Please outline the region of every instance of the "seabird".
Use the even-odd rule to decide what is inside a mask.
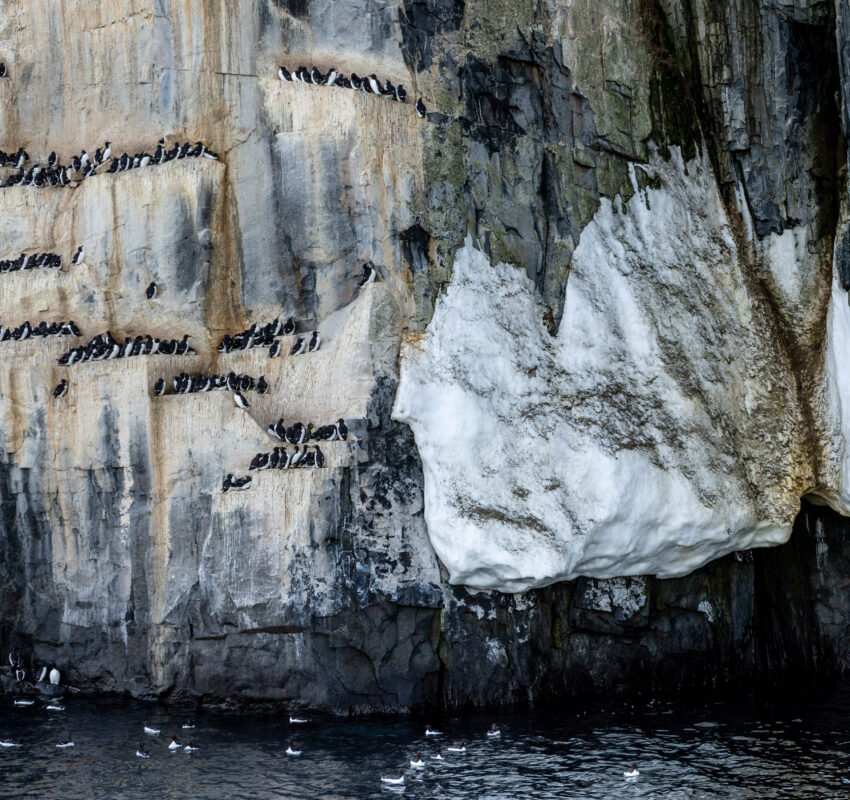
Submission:
[[[395,88],[389,79],[387,79],[382,89],[383,94],[394,97],[395,93]]]
[[[298,337],[297,341],[293,346],[291,350],[291,355],[297,355],[302,354],[306,351],[307,347],[307,342],[306,337]]]
[[[233,485],[233,477],[232,473],[226,476],[223,481],[222,486],[222,493],[226,493]]]
[[[286,754],[290,756],[300,756],[302,752],[300,749],[296,749],[293,740],[290,740],[286,750]]]
[[[16,739],[9,737],[0,738],[0,747],[9,748],[16,747],[20,747],[21,745],[20,741]]]
[[[430,725],[426,725],[425,736],[439,736],[443,734],[439,730],[433,729]]]
[[[285,423],[282,417],[275,425],[275,432],[277,436],[280,440],[285,440],[286,436],[286,430]]]
[[[58,157],[55,151],[52,151],[48,158],[48,166],[52,168],[57,163]]]
[[[340,418],[335,426],[338,437],[342,440],[346,440],[349,432],[349,430],[346,424],[342,418]]]
[[[263,395],[267,393],[269,387],[266,381],[264,376],[261,376],[257,382],[256,387],[257,393]]]
[[[413,760],[411,758],[410,765],[411,767],[420,768],[424,768],[425,764],[422,758],[420,753],[417,753]]]
[[[280,65],[278,71],[278,75],[280,80],[285,81],[292,81],[292,76],[289,72],[284,66]]]
[[[192,729],[196,728],[194,720],[190,719],[183,723],[182,728],[183,729]]]
[[[323,83],[323,76],[321,72],[314,66],[311,71],[310,76],[312,81],[314,85],[319,85]]]
[[[376,278],[377,272],[373,265],[369,262],[363,264],[363,271],[358,285],[361,287],[374,282]]]
[[[315,467],[319,468],[323,468],[325,464],[325,457],[317,444],[315,447],[314,459],[314,463]]]
[[[404,777],[404,772],[400,769],[398,772],[398,776],[394,778],[386,777],[381,777],[382,783],[393,785],[404,785],[405,780]]]
[[[67,380],[63,378],[60,382],[55,388],[53,392],[53,397],[58,399],[64,396],[67,392],[68,388],[68,384]]]
[[[361,88],[361,80],[356,73],[351,73],[350,80],[351,88],[358,90]]]
[[[487,737],[496,738],[501,736],[501,732],[498,726],[494,723],[493,723],[487,733]]]
[[[54,702],[47,705],[45,710],[58,711],[64,711],[65,707],[60,704]]]
[[[296,467],[304,456],[304,452],[297,447],[296,447],[291,457],[288,462],[287,467],[292,468]]]
[[[294,716],[290,716],[289,720],[290,724],[305,724],[310,722],[310,720],[306,718],[302,718]]]
[[[154,386],[154,396],[161,396],[165,394],[166,390],[166,383],[164,378],[159,378],[156,382]]]
[[[466,753],[466,748],[465,744],[461,743],[458,745],[450,746],[447,748],[448,752],[462,753]]]
[[[45,679],[47,675],[48,669],[47,665],[43,666],[41,671],[37,680],[38,683],[44,682]]]
[[[326,77],[325,82],[327,86],[333,86],[336,81],[338,77],[338,73],[335,68],[331,68]]]
[[[321,342],[321,338],[318,331],[316,329],[312,334],[309,344],[308,348],[310,352],[316,352],[320,348]]]
[[[5,77],[7,74],[7,69],[5,64],[6,63],[0,62],[0,77]]]
[[[415,108],[420,118],[425,118],[427,109],[422,99],[423,98],[419,98],[415,104]]]
[[[250,463],[249,470],[261,470],[269,467],[269,454],[259,452],[255,456]]]
[[[296,422],[286,430],[285,437],[286,441],[291,444],[302,444],[306,438],[306,430],[301,422]]]
[[[443,760],[443,757],[440,749],[438,748],[435,754],[431,756],[432,761],[433,760]]]
[[[146,296],[149,301],[153,299],[157,296],[158,287],[156,283],[152,281],[146,290]]]
[[[101,163],[103,163],[110,159],[111,155],[111,143],[108,141],[106,141],[104,151],[101,159]]]
[[[282,327],[281,332],[284,335],[292,335],[295,331],[296,325],[294,319],[291,317],[289,317]]]
[[[639,771],[633,762],[623,773],[624,778],[633,778],[639,776]]]
[[[373,74],[368,77],[368,84],[373,94],[379,95],[383,94],[382,93],[381,87],[376,75]]]
[[[194,743],[190,742],[184,747],[184,751],[187,752],[191,752],[195,751],[199,749]]]
[[[137,757],[145,759],[149,759],[151,756],[149,751],[145,748],[143,744],[139,743],[136,753]]]
[[[146,724],[143,727],[145,734],[155,736],[159,735],[161,731],[159,728],[155,728]]]
[[[400,83],[395,90],[395,97],[397,101],[404,103],[406,100],[407,95],[405,90]]]
[[[13,702],[15,706],[25,707],[32,706],[35,701],[31,699],[17,699]],[[23,678],[18,678],[19,682]]]
[[[49,680],[52,686],[59,685],[60,681],[60,673],[57,668],[53,667],[50,671],[49,676]]]
[[[57,748],[67,748],[74,747],[74,743],[71,736],[70,732],[68,732],[61,742],[56,745]]]
[[[173,736],[171,741],[167,748],[170,750],[176,750],[181,748],[182,744],[177,741],[176,736]]]
[[[231,478],[231,488],[235,490],[244,490],[248,488],[252,481],[252,476],[248,475],[239,478]]]

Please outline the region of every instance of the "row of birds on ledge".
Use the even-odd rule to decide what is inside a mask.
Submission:
[[[269,386],[264,375],[255,380],[251,375],[238,375],[232,371],[227,375],[208,375],[201,373],[192,376],[185,372],[173,378],[172,384],[175,394],[199,393],[216,390],[243,391],[255,390],[262,395],[268,392]],[[164,378],[159,378],[154,385],[154,396],[161,396],[166,394],[167,384]]]
[[[111,332],[107,331],[94,337],[88,344],[71,349],[58,358],[58,363],[64,366],[91,361],[98,361],[136,356],[161,354],[168,355],[188,355],[197,352],[188,344],[189,334],[184,335],[182,339],[161,340],[150,335],[138,335],[134,338],[127,337],[122,344],[114,338]]]
[[[307,84],[353,89],[376,95],[390,98],[402,103],[407,102],[407,94],[402,84],[394,87],[389,78],[382,84],[375,74],[361,78],[355,73],[351,73],[349,77],[332,68],[324,75],[315,65],[309,72],[303,65],[291,72],[286,67],[281,65],[278,69],[278,76],[282,81],[299,82]],[[415,104],[415,108],[420,118],[425,118],[427,111],[423,101],[420,97]]]
[[[293,453],[289,454],[283,446],[275,446],[272,453],[260,452],[255,455],[249,467],[250,471],[261,471],[267,469],[286,469],[294,467],[304,467],[323,468],[325,464],[325,457],[317,444],[312,450],[306,446],[302,448],[296,447]]]
[[[23,270],[29,270],[43,268],[50,268],[61,269],[62,263],[61,255],[51,252],[44,252],[35,254],[21,253],[17,258],[0,260],[0,273],[5,273]],[[76,261],[71,262],[76,264]]]
[[[217,348],[218,352],[225,353],[248,350],[257,347],[269,347],[269,358],[278,357],[281,353],[282,345],[277,337],[295,334],[296,325],[294,319],[291,317],[282,323],[279,318],[263,326],[254,323],[247,329],[235,335],[225,335]],[[314,330],[309,340],[304,336],[298,336],[290,351],[290,355],[299,355],[306,352],[315,352],[321,347],[321,338],[318,331]]]
[[[49,323],[43,320],[37,325],[33,326],[28,320],[19,326],[12,328],[8,327],[4,328],[0,324],[0,342],[11,341],[21,341],[33,338],[41,338],[51,336],[81,336],[80,331],[73,321]]]
[[[3,187],[30,185],[39,187],[72,186],[95,174],[120,172],[189,157],[217,160],[218,156],[201,142],[176,143],[170,148],[166,147],[165,139],[160,139],[154,153],[140,152],[132,156],[125,152],[120,156],[112,157],[111,143],[107,141],[102,149],[98,148],[91,157],[86,150],[73,157],[68,165],[62,165],[56,153],[51,152],[46,165],[34,164],[28,170],[26,166],[30,160],[29,154],[22,148],[12,154],[0,151],[0,166],[14,167],[17,171],[1,183]]]
[[[275,423],[269,425],[266,432],[274,438],[292,444],[303,444],[313,441],[333,441],[340,440],[344,441],[348,439],[349,430],[342,417],[334,424],[326,425],[316,428],[311,421],[306,426],[299,422],[287,427],[282,417]]]

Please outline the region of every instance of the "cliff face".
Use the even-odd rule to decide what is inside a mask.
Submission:
[[[479,0],[258,0],[254,3],[140,0],[120,4],[0,0],[0,151],[25,147],[35,163],[112,143],[113,154],[152,151],[158,139],[204,141],[219,159],[192,158],[87,179],[74,188],[17,186],[0,189],[0,259],[45,250],[63,254],[64,269],[0,273],[0,325],[74,319],[87,339],[102,332],[189,339],[197,352],[59,366],[66,337],[0,344],[0,652],[13,645],[85,688],[366,711],[704,683],[817,664],[823,670],[845,666],[843,519],[825,508],[799,504],[804,496],[850,514],[850,464],[847,447],[850,251],[842,122],[850,104],[844,3],[669,0],[516,3]],[[264,431],[278,417],[321,425],[344,417],[353,436],[324,445],[324,469],[257,473],[249,491],[220,493],[225,473],[244,474],[254,454],[277,445]],[[270,360],[264,348],[222,355],[215,347],[224,335],[289,315],[323,336],[319,352]],[[157,378],[232,371],[266,377],[271,390],[240,411],[227,391],[153,397]],[[278,81],[277,64],[378,75],[408,89],[406,105],[357,91]],[[787,628],[772,613],[790,573],[799,603]],[[378,265],[379,281],[358,289],[356,277],[364,260]],[[798,517],[792,544],[752,555],[750,548],[786,542]],[[50,393],[64,376],[71,387],[58,401]],[[429,114],[420,120],[411,102],[422,96]],[[156,300],[144,299],[150,280],[161,286]]]

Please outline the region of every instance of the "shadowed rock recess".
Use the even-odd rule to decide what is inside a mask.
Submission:
[[[26,149],[35,164],[112,144],[113,154],[153,151],[158,140],[203,142],[219,155],[93,176],[74,187],[0,187],[0,261],[42,251],[61,254],[63,267],[0,273],[0,326],[75,320],[83,335],[0,342],[0,657],[15,647],[33,663],[55,663],[68,683],[83,689],[236,704],[270,702],[343,714],[662,692],[793,676],[823,677],[850,667],[850,448],[850,215],[845,134],[850,121],[850,12],[844,0],[402,0],[125,0],[0,0],[0,151]],[[322,425],[344,418],[349,439],[324,443],[325,468],[256,472],[249,491],[221,493],[224,474],[246,474],[253,455],[279,445],[265,431],[278,418]],[[267,348],[218,353],[222,336],[290,315],[323,338],[318,352],[269,358]],[[108,329],[117,337],[189,338],[195,353],[58,365],[60,354]],[[229,392],[153,395],[158,378],[232,372],[266,378],[271,389],[239,410]],[[278,64],[379,76],[407,88],[407,104],[356,91],[278,80]],[[375,263],[379,280],[359,289],[360,264]],[[421,120],[412,105],[421,96],[429,111]],[[69,392],[51,397],[63,377]]]

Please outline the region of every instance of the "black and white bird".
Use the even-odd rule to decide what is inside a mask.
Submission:
[[[110,159],[112,151],[111,150],[111,143],[106,140],[104,150],[100,159],[100,163],[104,163]]]
[[[157,296],[158,288],[157,283],[152,281],[146,290],[146,296],[148,300],[153,300]]]
[[[55,151],[52,151],[48,158],[48,166],[52,168],[55,166],[58,160],[58,157]]]
[[[150,753],[142,743],[139,743],[136,752],[136,756],[143,759],[148,759],[152,756]]]
[[[375,267],[370,263],[363,264],[363,271],[358,285],[362,287],[375,281],[377,274]]]
[[[256,389],[257,393],[263,395],[267,393],[269,387],[263,375],[258,380],[256,385]]]
[[[246,409],[249,408],[249,404],[247,400],[241,392],[236,391],[233,396],[236,406],[242,409]]]
[[[395,90],[395,97],[397,101],[402,103],[406,102],[407,96],[406,92],[403,86],[400,83]]]
[[[419,98],[415,104],[415,108],[420,118],[425,118],[427,110],[422,98]]]
[[[67,392],[68,388],[68,384],[67,380],[63,378],[59,384],[55,388],[53,392],[53,398],[60,398],[64,396]]]
[[[321,338],[318,331],[314,329],[308,346],[309,352],[316,352],[320,348],[321,342]]]
[[[278,75],[280,80],[285,81],[291,81],[293,80],[292,76],[289,72],[284,66],[280,65],[278,71]]]
[[[336,69],[332,67],[329,71],[325,77],[325,82],[327,86],[333,86],[339,76],[339,75]]]
[[[0,62],[0,77],[5,77],[7,74],[7,69],[5,64],[6,63]]]
[[[338,438],[342,440],[346,440],[348,436],[349,430],[346,424],[341,417],[336,424],[336,430]]]
[[[236,490],[244,490],[248,488],[252,481],[252,476],[246,475],[237,479],[231,476],[230,484],[230,488]]]
[[[294,319],[290,316],[283,325],[281,331],[282,335],[292,335],[295,331],[296,325]]]
[[[255,455],[250,464],[249,470],[262,470],[268,468],[270,458],[269,454],[260,452]]]
[[[59,670],[54,666],[49,673],[49,680],[51,684],[55,686],[60,684],[60,674]]]
[[[291,355],[298,355],[303,354],[306,350],[308,345],[306,337],[298,337],[297,341],[293,346],[291,350]]]
[[[80,263],[84,255],[84,246],[79,246],[72,259],[71,264],[75,265]]]
[[[320,71],[314,66],[311,71],[310,76],[313,84],[317,85],[321,85],[323,83],[324,77]]]
[[[380,95],[382,94],[382,90],[379,82],[376,75],[373,74],[368,77],[368,84],[370,89],[373,94]]]
[[[164,378],[159,378],[156,382],[154,386],[154,396],[161,396],[165,394],[166,388],[166,383]]]
[[[315,448],[314,463],[315,467],[319,468],[323,468],[325,464],[325,457],[318,445]]]

